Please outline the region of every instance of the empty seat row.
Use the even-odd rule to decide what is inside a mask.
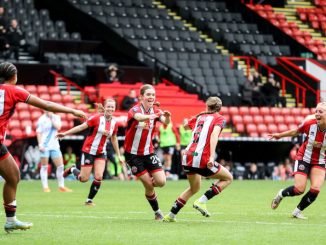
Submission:
[[[174,40],[178,41],[180,40],[187,41],[203,41],[200,36],[198,32],[191,31],[185,30],[165,30],[147,29],[143,29],[123,28],[115,28],[115,31],[119,33],[122,36],[127,38],[128,39],[143,39],[164,40]]]

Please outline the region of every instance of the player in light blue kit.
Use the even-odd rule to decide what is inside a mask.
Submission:
[[[64,179],[63,175],[64,169],[63,159],[58,140],[55,136],[61,127],[61,120],[60,116],[55,114],[52,112],[45,111],[43,115],[39,119],[37,123],[37,128],[36,128],[38,144],[40,152],[41,162],[40,176],[44,192],[49,192],[51,191],[48,185],[48,168],[49,158],[51,158],[53,162],[56,167],[56,175],[60,192],[69,192],[73,191],[64,186]]]

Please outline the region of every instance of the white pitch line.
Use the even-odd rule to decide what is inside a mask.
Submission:
[[[250,221],[228,220],[210,220],[206,218],[206,219],[202,218],[204,219],[178,219],[179,222],[187,222],[192,223],[196,222],[203,223],[215,223],[242,224],[252,224],[265,225],[269,225],[276,226],[274,225],[295,226],[303,226],[322,227],[326,227],[326,224],[317,224],[305,223],[308,221],[298,220],[298,223],[282,222],[274,222],[254,221],[250,222]],[[103,219],[122,220],[150,220],[151,215],[147,218],[133,218],[117,216],[104,216],[80,215],[74,216],[76,215],[68,215],[37,213],[31,213],[29,214],[18,214],[21,216],[36,216],[43,217],[62,218],[60,219],[68,218],[72,218],[77,219],[75,218],[92,219]],[[138,212],[141,213],[147,213],[145,212]],[[158,223],[160,222],[155,222]]]

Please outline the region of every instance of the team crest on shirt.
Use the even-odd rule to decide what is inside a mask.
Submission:
[[[300,164],[298,167],[299,170],[304,171],[305,167],[303,164]]]
[[[132,173],[135,173],[133,174],[137,173],[137,169],[138,170],[136,166],[133,166],[131,169]]]

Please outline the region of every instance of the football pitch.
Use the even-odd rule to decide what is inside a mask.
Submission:
[[[203,180],[201,191],[191,199],[178,215],[176,223],[165,223],[154,220],[153,213],[144,197],[143,187],[139,181],[122,182],[106,180],[94,201],[97,205],[93,207],[83,206],[88,193],[90,182],[80,183],[73,181],[66,181],[66,186],[75,190],[71,193],[58,193],[55,181],[50,181],[51,193],[42,193],[40,181],[21,181],[17,197],[18,205],[18,219],[33,222],[34,226],[28,231],[15,231],[7,235],[4,230],[1,222],[0,244],[112,244],[116,245],[125,244],[197,244],[318,244],[325,244],[326,215],[324,210],[326,206],[326,193],[323,189],[315,203],[304,212],[309,220],[299,220],[290,218],[291,213],[299,201],[300,197],[288,198],[283,200],[278,210],[271,210],[270,205],[271,200],[280,188],[292,185],[292,181],[283,182],[261,181],[235,181],[220,195],[209,201],[207,206],[212,215],[208,218],[201,216],[199,212],[192,208],[193,201],[201,195],[211,184],[211,180]],[[164,188],[157,190],[161,210],[166,214],[179,193],[184,190],[187,185],[186,179],[179,181],[169,181]],[[4,223],[4,213],[1,209],[1,216]],[[0,185],[2,190],[3,181]]]

